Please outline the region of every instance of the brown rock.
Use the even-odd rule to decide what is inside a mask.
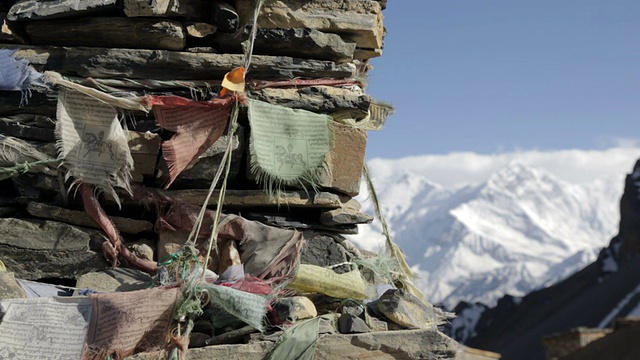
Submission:
[[[24,34],[22,30],[18,25],[7,20],[7,14],[3,13],[0,13],[0,43],[7,43],[26,44]]]
[[[215,33],[217,29],[215,25],[210,24],[206,23],[199,22],[197,23],[191,23],[186,26],[187,35],[191,37],[198,38],[202,38],[211,35]]]
[[[401,326],[407,328],[435,329],[436,326],[444,323],[447,318],[451,317],[452,314],[446,313],[430,304],[422,301],[410,293],[400,289],[389,289],[377,301],[376,306],[378,311],[385,315],[388,319]]]
[[[141,181],[144,176],[153,177],[155,173],[159,153],[161,145],[161,138],[156,134],[148,132],[144,133],[130,130],[128,133],[128,143],[134,163],[134,170],[132,174],[135,181]]]
[[[320,218],[320,222],[325,225],[331,226],[332,225],[362,224],[367,224],[372,222],[373,217],[350,207],[346,207],[324,211],[323,211]]]
[[[358,47],[375,49],[382,47],[384,31],[382,10],[379,3],[368,0],[350,0],[336,1],[312,0],[301,2],[294,0],[266,0],[258,20],[258,27],[271,29],[278,28],[310,28],[332,33],[336,33],[356,43]],[[238,0],[235,5],[243,24],[252,18],[255,4],[252,0]]]
[[[4,271],[0,271],[0,300],[26,298],[25,292],[18,282],[16,280],[13,273]]]
[[[366,131],[346,125],[339,124],[334,122],[333,127],[333,142],[331,150],[325,159],[329,166],[329,172],[324,172],[320,177],[319,184],[324,187],[330,188],[351,196],[356,196],[360,190],[360,182],[364,165],[367,140],[367,135]]]
[[[317,311],[315,306],[311,300],[303,296],[293,296],[295,297],[277,298],[272,305],[279,321],[284,322],[295,322],[301,320],[312,318],[317,316]]]
[[[101,292],[131,291],[144,289],[148,288],[153,280],[150,275],[138,270],[117,267],[98,272],[93,272],[85,274],[79,277],[76,284],[76,288],[81,289],[89,289]]]

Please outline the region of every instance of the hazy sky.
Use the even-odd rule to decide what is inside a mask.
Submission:
[[[519,150],[602,149],[640,138],[640,0],[546,0],[530,1],[492,0],[389,0],[385,13],[388,32],[383,56],[374,60],[368,90],[375,98],[393,103],[397,110],[382,131],[369,133],[368,158],[378,157],[395,158],[413,155],[436,154],[464,151],[492,154]]]

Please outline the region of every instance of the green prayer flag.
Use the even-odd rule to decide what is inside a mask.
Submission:
[[[310,186],[315,188],[318,174],[323,169],[325,157],[331,146],[331,129],[332,119],[329,115],[319,114],[304,110],[293,109],[256,100],[249,99],[248,113],[251,129],[250,157],[251,165],[251,170],[257,177],[259,183],[263,183],[270,193],[284,185]]]

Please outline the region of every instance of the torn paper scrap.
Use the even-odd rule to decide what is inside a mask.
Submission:
[[[0,359],[77,359],[81,357],[89,325],[92,309],[91,300],[84,298],[47,297],[31,299],[2,301],[2,307],[5,314],[0,325]]]
[[[325,156],[329,151],[331,146],[331,127],[332,119],[329,115],[317,114],[309,111],[289,108],[260,101],[249,99],[249,107],[248,111],[251,130],[250,155],[251,159],[251,170],[256,176],[259,182],[264,183],[267,189],[277,189],[282,185],[310,185],[315,188],[317,174],[323,167]]]
[[[219,99],[214,99],[210,101],[194,101],[176,96],[152,96],[151,100],[157,123],[164,128],[177,133],[169,140],[162,144],[163,154],[169,168],[169,179],[165,187],[169,187],[181,172],[191,167],[197,160],[223,133],[226,129],[233,103],[233,98]]]
[[[91,298],[94,308],[87,340],[87,347],[82,359],[104,359],[113,354],[118,354],[118,360],[134,353],[164,349],[169,346],[170,328],[174,310],[180,296],[180,290],[176,288],[153,288],[129,292],[91,294]]]
[[[127,136],[118,119],[117,110],[110,106],[87,95],[76,91],[61,89],[58,98],[56,133],[59,157],[67,166],[66,178],[74,178],[74,186],[81,182],[95,186],[99,191],[103,191],[109,194],[119,203],[119,199],[114,188],[119,187],[131,193],[130,184],[133,161],[127,142]]]

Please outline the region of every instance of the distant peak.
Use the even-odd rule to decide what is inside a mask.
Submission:
[[[539,168],[534,166],[522,159],[514,159],[499,169],[491,176],[487,182],[488,185],[492,185],[500,187],[505,187],[510,188],[518,184],[526,183],[531,181],[549,183],[547,182],[557,183],[561,181],[556,177]]]

